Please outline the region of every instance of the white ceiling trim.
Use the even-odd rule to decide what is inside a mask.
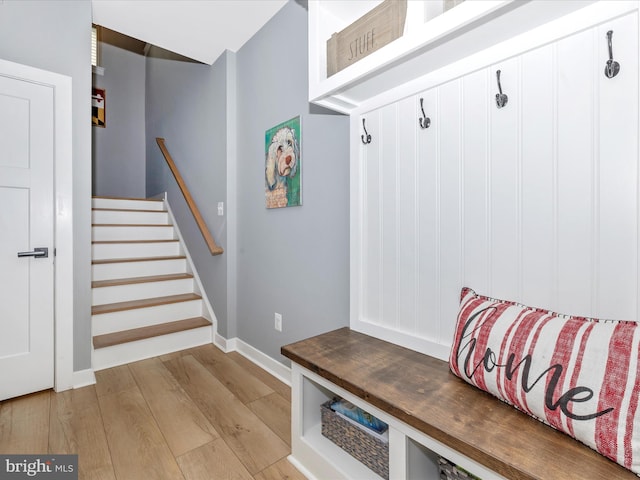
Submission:
[[[286,4],[288,0],[92,0],[93,14],[93,23],[100,25],[151,44],[207,64],[212,64],[226,49],[236,52]]]

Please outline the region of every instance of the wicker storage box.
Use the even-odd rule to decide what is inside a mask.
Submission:
[[[389,453],[388,444],[369,434],[340,417],[330,407],[333,401],[327,401],[321,405],[321,413],[322,435],[330,440],[384,479],[388,480],[389,476]]]
[[[443,457],[439,457],[440,479],[443,480],[482,480],[477,477],[471,474],[462,469]]]

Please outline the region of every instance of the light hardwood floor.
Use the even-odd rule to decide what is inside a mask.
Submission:
[[[285,459],[290,452],[290,388],[237,353],[224,354],[212,344],[97,372],[97,385],[60,393],[45,391],[0,403],[0,452],[27,454],[79,454],[79,479],[84,480],[198,479],[269,480],[305,480],[303,476]]]

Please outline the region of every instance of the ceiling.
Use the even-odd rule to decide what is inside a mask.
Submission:
[[[226,49],[236,52],[265,24],[286,4],[287,0],[96,0],[92,0],[93,14],[93,23],[134,38],[207,64],[212,64]]]

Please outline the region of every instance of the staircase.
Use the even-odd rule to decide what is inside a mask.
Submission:
[[[98,370],[212,342],[213,329],[211,318],[214,318],[202,298],[185,248],[162,200],[93,197],[92,202],[92,301],[93,369]]]

